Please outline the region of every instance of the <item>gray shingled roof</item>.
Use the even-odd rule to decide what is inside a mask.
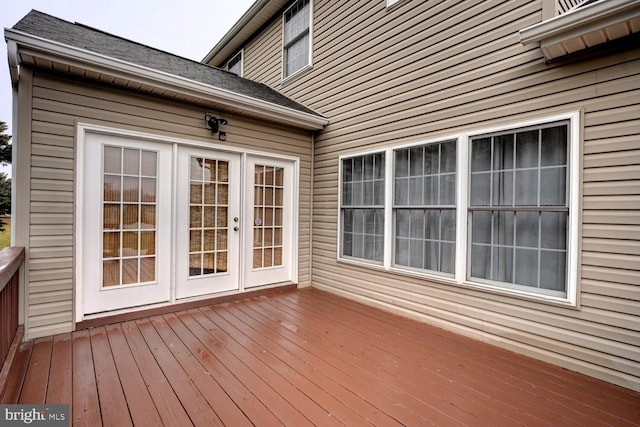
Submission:
[[[201,83],[295,110],[320,116],[306,107],[290,99],[266,85],[242,78],[232,73],[134,42],[78,23],[72,23],[38,11],[33,10],[13,26],[13,29],[48,40],[87,51],[184,78]]]

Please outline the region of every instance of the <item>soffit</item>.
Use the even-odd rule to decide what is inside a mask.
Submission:
[[[520,31],[521,41],[524,45],[538,42],[547,61],[554,59],[640,32],[640,0],[600,0],[593,2],[586,2],[566,13],[526,28]]]

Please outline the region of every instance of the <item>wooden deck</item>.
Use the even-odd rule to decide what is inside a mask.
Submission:
[[[640,426],[640,394],[470,339],[349,301],[318,290],[313,289],[280,293],[105,326],[22,343],[3,403],[71,403],[73,426],[285,425],[290,426],[321,425],[497,426],[514,425],[541,426]]]

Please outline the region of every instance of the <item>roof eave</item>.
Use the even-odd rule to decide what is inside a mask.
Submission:
[[[629,33],[640,31],[640,5],[637,0],[608,0],[596,2],[581,8],[574,9],[566,13],[530,26],[519,31],[520,41],[525,45],[539,42],[546,59],[549,60],[626,35],[624,29],[619,28],[624,25]]]
[[[210,51],[201,62],[206,63],[210,63],[216,66],[221,66],[223,61],[239,50],[246,41],[279,10],[287,4],[288,0],[256,0],[248,10]]]
[[[227,106],[231,110],[308,130],[319,130],[328,124],[328,120],[320,115],[308,113],[216,87],[182,77],[124,61],[39,37],[13,29],[5,29],[5,38],[11,47],[8,52],[10,64],[14,64],[16,72],[11,74],[16,83],[19,77],[17,71],[21,61],[20,53],[27,53],[32,56],[55,61],[99,73],[105,73],[118,78],[171,91],[176,93]]]

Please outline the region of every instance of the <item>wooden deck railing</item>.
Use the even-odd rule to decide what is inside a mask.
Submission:
[[[19,268],[23,264],[25,256],[25,250],[21,247],[4,248],[0,252],[0,368],[2,367],[9,351],[18,327],[19,297]]]

